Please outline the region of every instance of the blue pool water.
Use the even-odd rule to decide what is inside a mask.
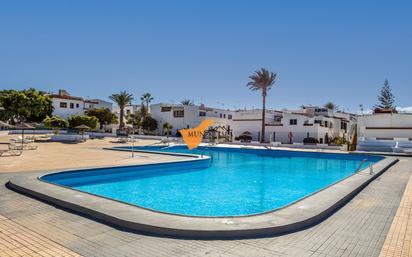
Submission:
[[[218,148],[200,147],[191,151],[183,146],[178,146],[164,149],[160,147],[138,147],[134,149],[143,150],[211,155],[210,160],[126,167],[118,167],[51,174],[42,177],[44,180],[86,192],[118,200],[150,209],[169,213],[198,216],[235,216],[256,214],[280,208],[322,189],[353,174],[360,163],[365,158],[372,163],[379,161],[384,157],[371,156],[283,151],[254,150],[248,149]]]

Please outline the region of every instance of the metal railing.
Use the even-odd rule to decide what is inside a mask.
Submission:
[[[355,173],[358,173],[361,169],[362,165],[367,161],[367,158],[364,159],[360,162],[362,163],[360,163],[355,171]]]

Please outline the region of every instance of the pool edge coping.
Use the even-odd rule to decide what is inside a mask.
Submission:
[[[252,238],[287,233],[303,229],[319,223],[339,209],[376,178],[398,162],[398,158],[386,157],[384,159],[374,164],[375,173],[371,176],[365,169],[333,184],[298,201],[282,208],[260,214],[250,216],[218,217],[202,217],[168,214],[126,204],[121,202],[52,184],[38,179],[39,176],[55,173],[60,171],[26,174],[28,176],[17,176],[10,179],[8,183],[9,188],[56,206],[72,211],[125,230],[170,237],[208,239],[243,238]],[[163,164],[192,161],[197,159],[191,159],[157,163],[152,164]],[[82,204],[78,203],[79,198],[83,200],[88,197]],[[318,200],[325,197],[327,203]],[[128,167],[141,165],[124,165]],[[336,197],[331,200],[331,195]],[[73,169],[66,172],[81,169]],[[88,168],[80,170],[91,170]],[[112,210],[122,210],[117,212]]]

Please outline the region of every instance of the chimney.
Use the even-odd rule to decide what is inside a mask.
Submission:
[[[59,93],[57,93],[61,96],[70,96],[70,95],[67,91],[63,89],[59,89]]]

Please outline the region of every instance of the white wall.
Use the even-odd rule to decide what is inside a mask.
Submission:
[[[65,99],[61,98],[52,98],[52,103],[54,108],[53,115],[59,116],[65,119],[73,115],[83,115],[84,113],[84,104],[82,100]],[[59,106],[61,102],[67,103],[67,108],[63,108]],[[69,108],[71,103],[73,104],[73,108]]]
[[[167,122],[173,126],[172,132],[172,136],[176,135],[177,130],[187,128],[192,128],[198,126],[202,121],[206,119],[211,118],[217,122],[213,125],[220,125],[224,126],[232,124],[230,118],[229,120],[229,115],[233,115],[231,111],[213,108],[208,108],[203,106],[191,105],[178,105],[159,103],[161,104],[154,104],[150,106],[150,112],[153,118],[158,121],[158,133],[163,135],[163,124]],[[174,117],[173,113],[178,110],[184,110],[184,117]],[[162,112],[162,107],[171,107],[171,110],[166,112]],[[200,116],[200,112],[205,113],[205,116]]]
[[[293,136],[292,142],[302,142],[305,137],[312,137],[324,142],[326,135],[333,138],[335,137],[344,136],[345,131],[341,129],[341,119],[318,115],[310,117],[315,114],[314,110],[312,113],[286,111],[273,111],[267,110],[265,118],[265,140],[268,141],[270,140],[285,143],[289,143],[290,141],[288,136],[291,131]],[[251,110],[247,111],[239,111],[235,114],[232,125],[234,138],[246,131],[251,132],[253,140],[257,140],[261,130],[261,110]],[[321,126],[313,122],[316,120],[328,121],[328,127]],[[297,125],[290,125],[290,119],[297,119]],[[275,121],[274,116],[282,116],[281,122]],[[327,111],[324,115],[330,115]],[[329,126],[332,122],[332,127]]]
[[[87,109],[94,109],[107,108],[112,111],[113,109],[113,104],[109,102],[99,99],[92,99],[84,102],[84,108]]]
[[[358,138],[374,139],[379,138],[412,138],[412,114],[402,113],[383,113],[381,114],[364,115],[358,117]]]

